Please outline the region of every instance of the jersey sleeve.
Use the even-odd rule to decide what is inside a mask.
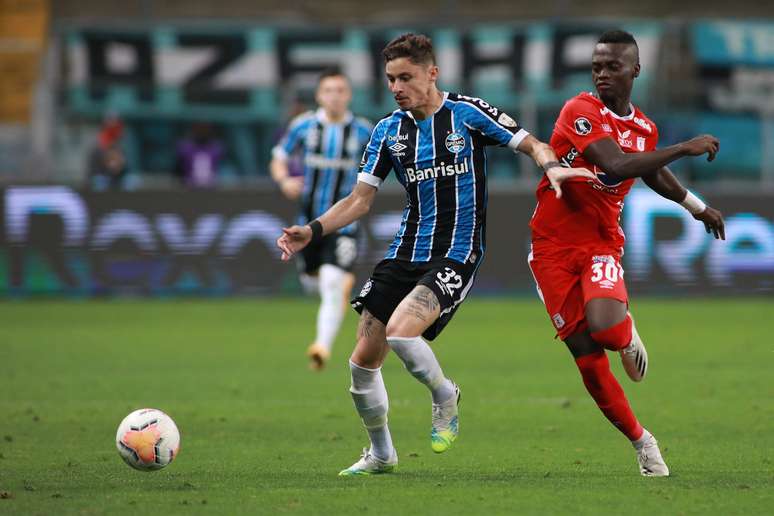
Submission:
[[[297,149],[302,142],[308,126],[309,116],[302,115],[292,121],[288,128],[278,143],[272,150],[272,158],[285,159]]]
[[[372,133],[361,160],[358,176],[358,181],[366,183],[377,188],[379,188],[384,180],[387,176],[392,168],[392,163],[386,143],[387,141],[387,124],[386,120],[382,120],[377,124]]]
[[[588,100],[576,97],[567,102],[562,109],[555,125],[554,131],[569,141],[581,153],[592,143],[605,137],[610,137],[609,133],[604,131],[602,118],[598,107]]]
[[[520,143],[529,133],[514,119],[510,117],[507,113],[479,98],[460,96],[454,116],[461,116],[463,122],[467,127],[475,130],[502,146],[506,146],[516,151]]]

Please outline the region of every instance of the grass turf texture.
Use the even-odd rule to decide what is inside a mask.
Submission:
[[[321,374],[309,372],[303,352],[312,335],[316,304],[310,300],[264,300],[64,302],[7,302],[0,304],[0,514],[286,514],[496,514],[740,514],[767,513],[774,504],[772,344],[774,303],[764,300],[637,300],[632,309],[650,353],[651,370],[642,385],[628,382],[615,355],[608,356],[639,418],[657,437],[674,476],[665,480],[641,478],[631,446],[602,416],[585,391],[572,360],[561,342],[552,340],[552,328],[538,301],[474,300],[467,302],[435,345],[444,369],[462,387],[461,437],[444,456],[430,452],[430,398],[393,355],[383,368],[391,403],[390,424],[401,462],[394,475],[365,478],[338,478],[336,473],[356,460],[367,438],[351,404],[347,361],[357,320],[349,313],[328,369]],[[172,414],[182,432],[181,456],[167,469],[150,474],[132,470],[120,460],[113,441],[117,425],[129,411],[149,405]]]

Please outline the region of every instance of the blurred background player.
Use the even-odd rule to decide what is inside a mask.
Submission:
[[[705,135],[657,151],[658,131],[655,124],[630,102],[633,81],[640,73],[638,45],[631,34],[617,30],[604,33],[599,39],[592,56],[592,78],[598,94],[582,93],[567,102],[558,117],[550,142],[565,167],[584,166],[596,172],[596,180],[577,179],[566,182],[562,201],[557,201],[547,180],[543,178],[537,189],[537,207],[532,220],[532,248],[529,261],[541,297],[560,337],[572,353],[587,389],[605,415],[634,444],[642,476],[668,476],[669,472],[654,437],[642,427],[634,415],[622,389],[610,369],[605,350],[619,351],[624,368],[632,380],[640,382],[647,372],[648,357],[628,310],[628,298],[620,259],[623,254],[624,236],[618,223],[624,199],[637,177],[662,196],[681,204],[717,238],[725,238],[722,215],[684,188],[665,165],[681,157],[707,154],[711,162],[719,148],[718,139]]]
[[[293,120],[279,143],[273,150],[273,158],[270,165],[272,177],[286,198],[295,201],[300,199],[300,212],[296,223],[304,225],[319,216],[352,191],[356,181],[358,164],[373,127],[367,120],[353,115],[349,110],[352,94],[349,81],[338,68],[330,68],[320,75],[315,96],[319,109],[302,113]],[[300,280],[306,292],[319,293],[321,302],[318,312],[315,338],[307,352],[312,369],[319,370],[324,367],[330,356],[333,343],[342,322],[354,280],[352,269],[357,256],[358,223],[352,223],[308,247],[299,256]],[[289,168],[289,157],[299,151],[304,168],[304,177],[291,176]]]
[[[370,210],[375,194],[392,169],[406,190],[408,201],[400,228],[387,252],[352,304],[361,313],[356,346],[350,358],[352,400],[369,434],[370,445],[356,463],[339,473],[344,476],[391,472],[398,460],[387,423],[388,398],[380,367],[391,348],[413,376],[430,390],[432,401],[431,449],[439,454],[449,449],[458,435],[459,387],[445,375],[431,348],[422,337],[432,341],[443,330],[469,292],[483,260],[487,195],[485,145],[500,145],[529,154],[551,177],[556,189],[563,178],[580,175],[592,178],[590,171],[562,168],[550,146],[535,139],[506,113],[480,99],[440,91],[436,84],[439,72],[429,37],[405,33],[392,41],[383,50],[388,86],[399,108],[377,123],[362,159],[357,185],[351,194],[308,225],[288,227],[277,241],[285,260],[306,247],[324,241],[324,236],[352,223]]]

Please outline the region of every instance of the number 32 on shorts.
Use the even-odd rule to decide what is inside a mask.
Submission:
[[[589,280],[593,283],[598,283],[601,288],[607,288],[612,289],[617,281],[623,278],[624,272],[622,266],[617,262],[613,256],[607,255],[602,256],[594,256],[592,262],[591,268],[592,274]]]
[[[451,268],[446,266],[443,271],[437,273],[436,285],[445,293],[450,296],[454,296],[454,291],[461,287],[463,283],[462,277]]]

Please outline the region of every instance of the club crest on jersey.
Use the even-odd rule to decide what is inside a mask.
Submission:
[[[645,150],[645,144],[646,140],[645,137],[641,137],[637,136],[636,142],[637,150],[641,152]]]
[[[448,151],[456,154],[460,152],[464,149],[465,145],[465,140],[462,134],[456,132],[452,132],[446,137],[445,141],[445,145]]]
[[[501,113],[498,119],[498,123],[506,127],[516,127],[517,125],[516,121],[509,116],[505,112]]]
[[[574,127],[575,131],[578,135],[583,136],[590,134],[592,130],[592,125],[588,119],[584,117],[580,117],[575,119],[574,123]]]

